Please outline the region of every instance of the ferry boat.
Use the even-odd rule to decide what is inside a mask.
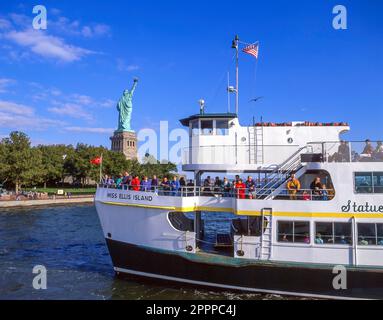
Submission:
[[[236,112],[218,113],[199,113],[183,119],[179,122],[189,130],[189,147],[184,152],[182,170],[194,174],[195,185],[174,192],[156,188],[146,191],[133,191],[127,186],[98,185],[95,204],[116,274],[148,278],[219,289],[323,298],[357,299],[364,298],[383,298],[383,149],[380,141],[343,141],[340,136],[351,129],[347,123],[313,123],[300,121],[285,123],[254,123],[250,126],[240,126],[236,104]],[[229,172],[243,177],[252,176],[255,182],[254,189],[224,191],[213,188],[203,183],[207,175],[226,176]],[[227,232],[216,231],[215,241],[208,240],[205,221],[223,213],[227,213],[229,225]],[[296,188],[288,187],[293,173],[301,186]],[[238,54],[239,41],[237,37],[232,44]],[[322,189],[315,188],[315,179],[323,185]],[[238,97],[238,82],[235,92]]]

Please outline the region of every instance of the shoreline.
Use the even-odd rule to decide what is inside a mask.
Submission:
[[[0,201],[0,209],[3,208],[15,208],[30,207],[50,205],[57,205],[74,204],[89,203],[93,203],[94,201],[94,196],[89,197],[73,198],[56,199],[34,200],[26,200],[14,201],[16,200],[8,201]]]

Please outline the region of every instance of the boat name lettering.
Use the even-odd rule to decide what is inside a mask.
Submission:
[[[348,212],[353,211],[351,212],[370,213],[383,213],[383,205],[371,205],[368,201],[364,204],[358,204],[349,200],[347,204],[341,207],[342,212]]]
[[[153,196],[149,195],[132,194],[120,193],[107,193],[107,198],[125,200],[130,200],[143,201],[147,201],[151,202],[153,200]]]

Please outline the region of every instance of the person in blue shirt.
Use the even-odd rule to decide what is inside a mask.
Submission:
[[[325,184],[323,184],[322,187],[321,194],[321,198],[323,201],[327,201],[328,199],[328,193],[327,188]]]
[[[123,180],[123,176],[121,175],[119,175],[116,180],[115,183],[118,189],[122,188],[121,187],[122,182]]]
[[[315,240],[315,244],[323,244],[324,242],[322,238],[320,233],[319,232],[316,236]]]
[[[151,190],[151,181],[149,181],[147,176],[145,176],[141,181],[141,191],[145,191],[146,192]]]
[[[177,196],[178,194],[179,188],[180,190],[180,185],[179,181],[178,181],[176,176],[174,176],[172,182],[171,180],[170,185],[172,193],[173,196]]]

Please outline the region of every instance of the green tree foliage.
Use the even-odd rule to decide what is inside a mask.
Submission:
[[[2,181],[8,182],[15,186],[16,193],[22,185],[29,185],[42,182],[42,173],[43,169],[42,160],[42,155],[41,151],[35,148],[31,148],[30,140],[27,135],[21,132],[15,132],[10,133],[9,137],[2,139],[0,150],[0,176]]]
[[[124,154],[108,150],[102,146],[96,147],[81,143],[77,144],[75,148],[71,145],[39,145],[33,148],[27,135],[21,132],[11,132],[9,138],[5,138],[0,141],[0,184],[4,183],[8,186],[13,187],[18,191],[21,186],[50,186],[54,187],[63,182],[65,177],[71,177],[73,181],[85,186],[100,180],[100,166],[92,164],[89,160],[102,156],[103,160],[102,165],[102,174],[116,177],[126,172],[132,175],[137,175],[141,177],[145,175],[150,177],[154,175],[161,177],[167,176],[170,178],[177,169],[176,165],[172,163],[162,164],[151,155],[147,155],[143,158],[141,163],[137,160],[126,160]]]

